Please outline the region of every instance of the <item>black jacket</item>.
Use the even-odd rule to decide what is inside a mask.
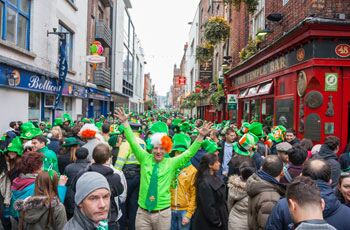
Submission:
[[[294,139],[290,142],[288,143],[291,144],[293,146],[300,144],[300,140],[296,138]]]
[[[214,176],[209,176],[201,180],[197,186],[197,209],[194,215],[193,220],[193,230],[228,230],[228,212],[226,200],[226,187],[224,183],[218,177]]]
[[[62,154],[57,155],[58,165],[59,170],[60,174],[63,174],[65,170],[65,168],[70,164],[74,162],[70,159],[71,157],[69,151],[68,153]]]
[[[58,155],[61,147],[61,142],[60,140],[55,138],[51,138],[50,141],[51,142],[47,145],[48,149],[49,149],[55,152],[56,154],[57,155]]]
[[[332,186],[333,188],[337,186],[340,176],[341,172],[340,165],[337,159],[337,157],[335,153],[326,145],[322,145],[318,154],[314,156],[316,157],[314,158],[321,158],[327,161],[331,168],[331,172]]]
[[[339,230],[344,230],[349,229],[350,223],[350,208],[344,205],[339,201],[334,193],[334,191],[329,184],[323,181],[316,181],[317,185],[321,192],[321,196],[325,202],[325,208],[323,211],[323,216],[327,223]],[[265,229],[272,230],[285,230],[292,229],[287,226],[292,226],[292,219],[288,208],[288,204],[286,198],[282,198],[284,199],[279,200],[277,204],[274,208],[266,224]]]

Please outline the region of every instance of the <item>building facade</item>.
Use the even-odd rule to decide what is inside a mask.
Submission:
[[[315,143],[322,143],[326,136],[333,135],[340,137],[342,150],[348,142],[350,137],[350,97],[348,93],[350,85],[349,73],[350,59],[350,42],[349,37],[350,29],[350,1],[315,1],[309,0],[302,3],[298,1],[278,1],[274,2],[261,0],[256,12],[249,16],[250,20],[246,21],[241,18],[237,18],[238,22],[249,28],[249,36],[253,38],[263,27],[268,33],[263,41],[258,43],[256,54],[234,65],[232,69],[225,76],[226,93],[238,96],[238,110],[231,111],[225,114],[227,119],[232,119],[237,122],[257,120],[268,126],[281,125],[295,129],[299,138],[310,138]],[[233,60],[240,60],[237,53],[232,53]],[[231,50],[238,50],[242,44],[237,44]]]
[[[86,59],[86,47],[87,21],[80,18],[87,18],[87,4],[82,1],[69,1],[65,0],[51,1],[40,1],[24,0],[18,1],[0,0],[0,102],[5,110],[0,113],[1,125],[0,130],[4,131],[7,127],[8,122],[15,120],[29,120],[38,121],[45,120],[50,121],[54,117],[58,117],[66,112],[72,114],[74,120],[83,116],[82,106],[83,100],[87,95],[85,87]],[[67,44],[66,48],[68,68],[67,79],[63,89],[62,102],[56,111],[52,109],[56,94],[61,90],[58,81],[58,48],[59,40],[57,35],[47,33],[47,32],[67,32],[66,38]]]
[[[145,56],[140,41],[137,37],[135,31],[135,27],[130,16],[129,11],[131,4],[129,0],[125,0],[123,1],[117,1],[117,6],[114,13],[116,20],[114,24],[115,32],[113,36],[113,40],[115,43],[115,49],[113,53],[115,53],[115,59],[113,64],[112,79],[112,100],[115,106],[122,106],[130,111],[137,112],[143,112],[143,80],[145,65]]]

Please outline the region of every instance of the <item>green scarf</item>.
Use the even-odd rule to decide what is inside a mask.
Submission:
[[[145,205],[148,211],[153,211],[157,204],[158,182],[158,169],[159,165],[157,162],[153,167],[152,175],[151,175],[149,187],[147,195],[148,198],[146,200]]]
[[[172,183],[172,188],[175,189],[177,188],[178,184],[178,177],[181,171],[185,168],[186,168],[191,165],[191,162],[190,161],[188,162],[184,165],[176,170],[175,175],[175,177]]]
[[[96,230],[108,230],[108,221],[106,220],[102,220],[104,221],[100,221],[98,227],[97,225]]]

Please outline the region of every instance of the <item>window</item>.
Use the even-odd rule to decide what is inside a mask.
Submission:
[[[128,60],[128,82],[132,84],[133,84],[134,80],[133,78],[134,74],[134,70],[133,72],[134,66],[134,57],[129,51]]]
[[[29,97],[28,106],[29,104],[28,113],[28,120],[40,120],[40,93],[29,92]]]
[[[252,29],[251,34],[252,38],[255,38],[258,31],[261,30],[265,29],[265,0],[259,0],[259,5],[258,3],[257,9],[254,14],[252,18]]]
[[[127,80],[128,76],[128,52],[129,54],[127,47],[124,46],[123,59],[123,79],[126,80]]]
[[[2,30],[3,30],[2,26],[3,22],[2,24],[3,20],[3,11],[4,5],[0,0],[0,39],[2,39],[3,35]]]
[[[289,0],[282,0],[283,2],[283,6],[287,4]]]
[[[67,59],[68,69],[72,69],[73,63],[73,32],[68,28],[61,24],[59,24],[59,31],[62,32],[67,32],[68,34],[66,36],[66,53]]]
[[[129,16],[126,9],[125,8],[124,15],[124,42],[128,47],[129,45]]]
[[[0,38],[7,41],[12,43],[24,49],[29,50],[29,38],[30,4],[30,0],[0,0]]]
[[[191,56],[195,55],[194,54],[194,38],[191,43],[190,48]]]

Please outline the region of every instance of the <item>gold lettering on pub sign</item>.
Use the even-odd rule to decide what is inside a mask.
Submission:
[[[283,69],[287,67],[287,58],[286,56],[282,56],[259,67],[249,72],[239,76],[234,79],[234,84],[235,86],[239,85],[258,79],[259,77],[267,75]]]

